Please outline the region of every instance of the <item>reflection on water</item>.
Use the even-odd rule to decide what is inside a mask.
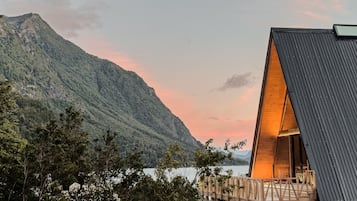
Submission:
[[[196,172],[195,168],[189,167],[187,168],[180,168],[176,169],[169,173],[168,172],[168,177],[171,178],[178,175],[186,177],[191,181],[193,180],[196,173]],[[233,176],[242,176],[248,173],[249,167],[250,166],[245,165],[243,166],[222,166],[223,170],[224,171],[228,170],[232,170],[233,172]],[[145,168],[144,171],[145,174],[151,175],[154,179],[156,178],[155,173],[155,168]]]

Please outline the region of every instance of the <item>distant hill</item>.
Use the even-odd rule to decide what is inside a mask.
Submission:
[[[243,151],[239,151],[233,152],[233,158],[240,159],[249,163],[250,161],[251,156],[252,152],[251,150],[241,150]]]
[[[193,137],[180,119],[173,114],[160,100],[155,94],[155,90],[147,85],[144,80],[134,72],[125,70],[112,62],[89,54],[74,44],[58,35],[39,15],[31,13],[16,17],[0,16],[0,78],[14,81],[17,92],[34,100],[38,100],[50,109],[56,112],[64,111],[65,107],[72,105],[82,110],[85,118],[85,128],[90,134],[92,138],[101,135],[108,129],[116,131],[120,134],[118,141],[123,151],[127,151],[136,148],[144,151],[144,156],[151,165],[162,153],[171,142],[181,144],[189,153],[201,144]]]
[[[247,165],[249,164],[252,152],[251,150],[229,150],[232,154],[233,161],[227,161],[227,164],[240,165]],[[226,152],[223,147],[217,147],[219,148],[215,148],[219,151]]]

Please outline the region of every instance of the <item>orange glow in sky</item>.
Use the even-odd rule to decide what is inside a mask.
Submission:
[[[59,1],[37,0],[5,0],[1,2],[0,13],[10,17],[32,12],[37,13],[59,34],[93,55],[110,60],[124,68],[135,72],[144,79],[147,84],[155,89],[157,95],[168,108],[183,121],[195,138],[203,142],[212,137],[216,145],[222,145],[229,137],[233,142],[244,139],[248,140],[247,150],[251,148],[255,125],[270,28],[275,27],[300,27],[331,28],[333,23],[340,22],[354,25],[357,13],[350,9],[357,7],[357,1],[347,0],[311,0],[241,1],[233,0],[217,1],[213,0],[177,1],[156,0],[148,1],[104,0],[67,0]]]
[[[127,56],[117,51],[107,42],[99,37],[91,43],[85,43],[91,45],[83,47],[90,53],[109,60],[128,70],[132,70],[144,78],[148,85],[154,88],[157,95],[172,112],[181,119],[188,128],[193,136],[200,141],[204,142],[211,138],[214,139],[214,144],[218,146],[222,146],[228,138],[233,143],[237,142],[241,140],[248,139],[248,143],[245,149],[250,149],[252,141],[250,140],[255,123],[255,119],[247,120],[240,120],[232,119],[230,114],[235,111],[228,111],[225,115],[218,117],[212,117],[208,116],[209,112],[198,109],[197,104],[192,98],[179,91],[175,91],[159,84],[153,80],[153,76],[149,73],[144,71],[137,62],[134,61]],[[249,87],[242,92],[236,100],[232,100],[231,104],[243,105],[248,103],[257,89],[253,87]]]

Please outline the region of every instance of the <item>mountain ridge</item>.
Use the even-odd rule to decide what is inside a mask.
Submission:
[[[14,80],[16,90],[21,94],[40,101],[44,103],[57,112],[69,105],[73,105],[83,112],[85,119],[85,128],[98,135],[107,129],[118,131],[120,136],[118,141],[125,149],[139,147],[150,151],[154,158],[158,158],[165,147],[171,143],[179,143],[187,150],[192,150],[201,144],[194,138],[181,120],[176,116],[163,104],[153,88],[148,86],[142,78],[132,71],[128,71],[108,60],[102,59],[87,53],[79,47],[59,35],[37,14],[31,13],[16,17],[0,16],[0,79]]]

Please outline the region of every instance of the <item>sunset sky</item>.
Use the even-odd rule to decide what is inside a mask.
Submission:
[[[15,16],[31,12],[39,14],[56,32],[79,46],[89,53],[111,60],[125,69],[135,71],[152,87],[163,102],[174,114],[181,118],[194,137],[203,142],[212,137],[217,145],[222,145],[227,138],[234,142],[243,139],[248,139],[247,149],[251,148],[257,112],[270,27],[298,27],[331,28],[334,23],[347,24],[357,24],[357,1],[329,0],[204,0],[0,0],[0,13],[9,16]]]

